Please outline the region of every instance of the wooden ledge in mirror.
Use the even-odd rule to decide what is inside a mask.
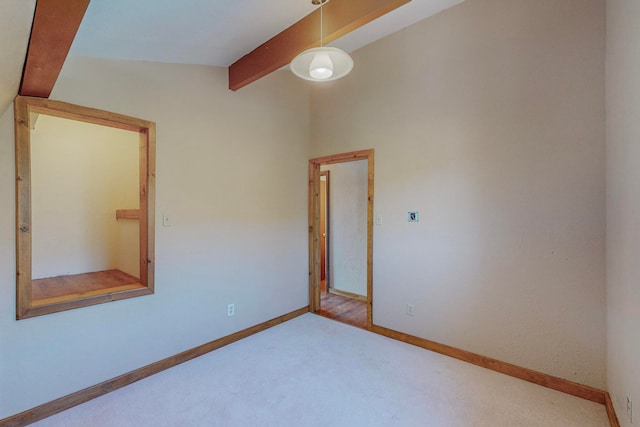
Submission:
[[[151,294],[154,290],[155,123],[123,115],[51,100],[18,96],[15,100],[16,210],[17,286],[16,318],[21,319],[128,298]]]
[[[140,210],[138,209],[118,209],[120,210],[116,210],[116,219],[132,219],[136,220],[140,218]]]

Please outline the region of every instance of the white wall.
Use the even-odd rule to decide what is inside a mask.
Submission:
[[[470,0],[353,53],[355,68],[347,78],[312,91],[312,153],[313,157],[369,148],[376,149],[374,212],[382,217],[382,225],[374,226],[373,321],[377,324],[589,385],[605,388],[605,302],[604,227],[605,223],[604,106],[604,2],[600,0]],[[406,223],[407,210],[420,210],[420,223]],[[415,317],[405,315],[408,303],[415,305]]]
[[[337,290],[344,291],[363,296],[367,296],[367,213],[368,191],[368,160],[359,160],[355,161],[321,166],[321,170],[329,172],[329,258],[328,262],[329,270],[330,286]]]
[[[607,376],[608,386],[621,426],[631,426],[627,413],[626,397],[631,397],[635,411],[633,426],[640,421],[640,260],[640,126],[640,52],[638,48],[640,39],[640,3],[636,1],[620,0],[607,0],[607,9],[607,196]]]
[[[0,59],[0,115],[9,106],[18,91],[30,35],[36,0],[3,0],[0,4],[0,50],[1,54]]]
[[[0,415],[0,419],[201,344],[308,305],[307,162],[309,158],[309,93],[305,83],[286,72],[277,72],[235,93],[228,90],[226,68],[92,59],[69,58],[51,98],[152,120],[157,123],[156,271],[155,294],[18,321],[15,320],[15,253],[13,115],[11,108],[0,117],[0,223]],[[162,227],[161,212],[170,213],[172,227]],[[236,315],[230,318],[226,316],[227,303],[236,303]]]
[[[32,275],[34,279],[55,276],[118,269],[137,277],[139,273],[138,230],[137,221],[115,219],[116,209],[137,209],[139,205],[139,134],[135,132],[53,117],[40,114],[31,133],[32,253]]]

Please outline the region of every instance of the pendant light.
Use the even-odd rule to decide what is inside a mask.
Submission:
[[[327,0],[312,0],[312,4],[316,5],[320,4],[320,47],[308,49],[297,55],[290,64],[291,71],[300,78],[312,81],[330,81],[338,79],[348,74],[353,69],[353,60],[347,53],[338,48],[323,46],[323,15],[322,6]]]

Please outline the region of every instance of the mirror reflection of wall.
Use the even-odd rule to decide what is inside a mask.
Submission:
[[[118,270],[139,278],[139,221],[127,219],[116,220],[116,209],[139,209],[139,133],[40,114],[30,119],[34,127],[31,131],[32,249],[32,279],[110,270]]]

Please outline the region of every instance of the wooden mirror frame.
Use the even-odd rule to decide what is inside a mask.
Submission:
[[[18,96],[14,101],[15,123],[16,191],[16,316],[17,320],[71,309],[150,294],[154,293],[155,167],[155,123],[106,111],[40,98],[34,98]],[[131,131],[139,133],[139,176],[140,202],[138,215],[132,215],[131,211],[122,212],[123,218],[136,217],[139,221],[139,283],[85,292],[73,293],[53,298],[34,300],[32,296],[32,256],[31,151],[30,118],[33,113],[47,115]]]
[[[366,299],[367,309],[367,320],[366,329],[373,328],[372,307],[373,283],[373,218],[374,196],[374,149],[367,149],[358,151],[326,156],[309,160],[308,169],[308,182],[309,188],[308,192],[309,256],[309,307],[311,312],[317,312],[321,307],[320,268],[320,182],[321,166],[326,165],[362,160],[367,160],[367,268],[367,295]]]

